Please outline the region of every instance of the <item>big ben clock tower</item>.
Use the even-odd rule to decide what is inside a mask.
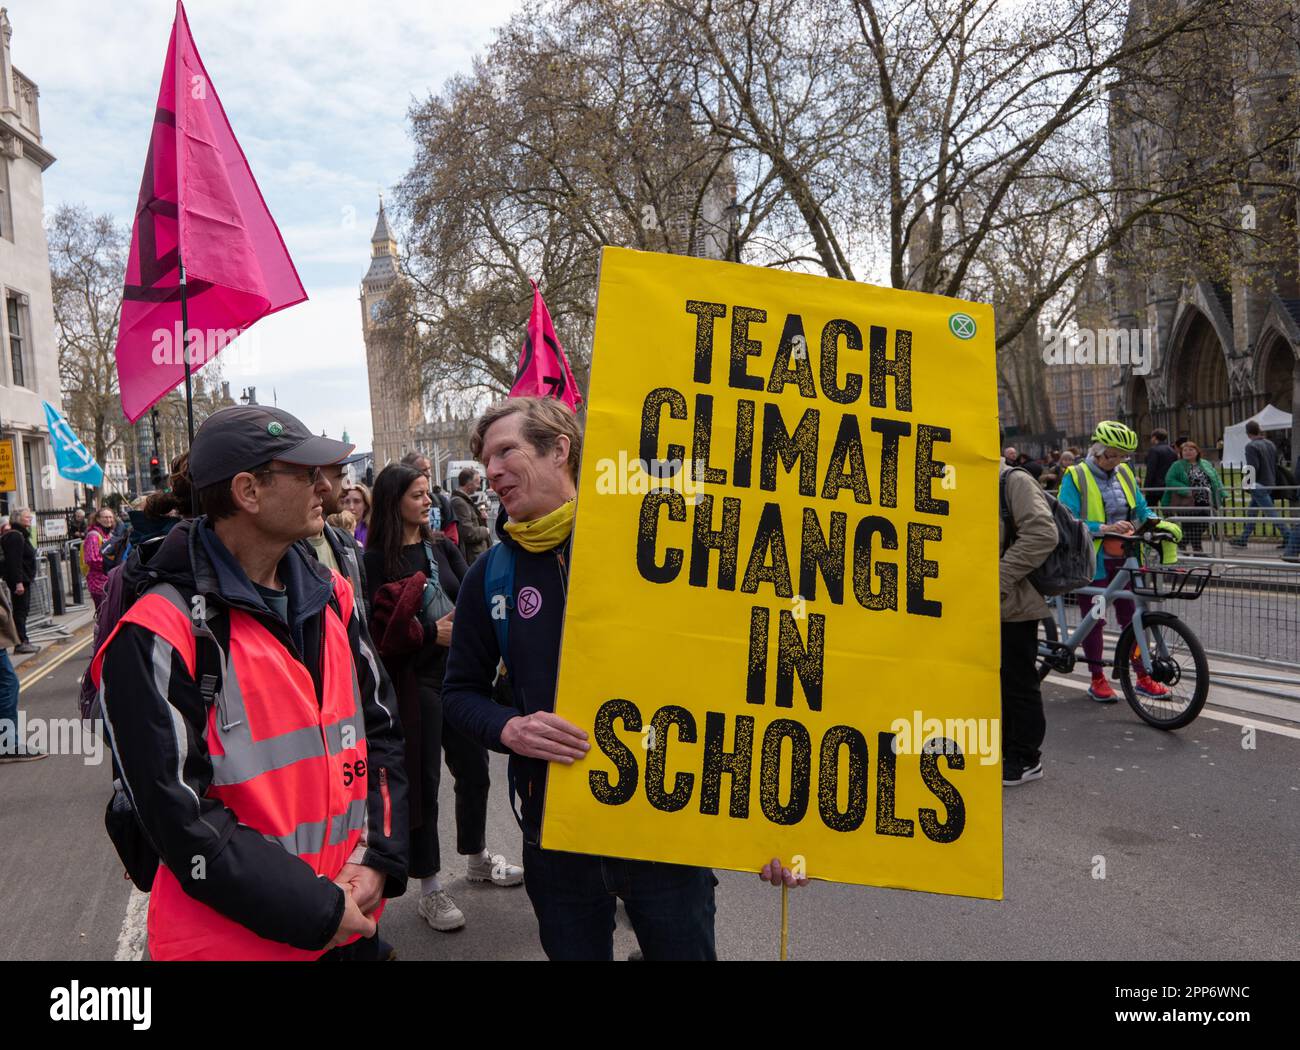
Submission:
[[[409,373],[403,362],[401,349],[382,336],[376,327],[385,299],[400,279],[398,268],[398,247],[388,226],[381,196],[376,227],[371,239],[372,251],[370,265],[361,285],[360,303],[367,364],[373,435],[373,451],[376,470],[400,458],[404,451],[414,447],[415,429],[423,420],[418,396],[410,388]]]

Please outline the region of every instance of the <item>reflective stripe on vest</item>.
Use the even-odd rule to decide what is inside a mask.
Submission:
[[[1097,479],[1085,462],[1068,468],[1074,473],[1075,484],[1082,497],[1085,521],[1106,524],[1106,514],[1104,500]],[[1119,481],[1127,503],[1130,519],[1136,504],[1136,481],[1127,463],[1119,463],[1115,469],[1116,476]],[[1102,537],[1098,536],[1094,538],[1094,547],[1100,567]],[[1086,479],[1086,483],[1081,483],[1080,474]]]
[[[298,857],[322,878],[333,879],[361,840],[367,822],[369,771],[362,700],[346,627],[354,609],[351,583],[332,571],[334,594],[339,607],[327,606],[322,616],[321,699],[318,704],[313,675],[256,616],[239,609],[226,609],[231,633],[227,650],[220,654],[221,679],[217,702],[208,710],[205,738],[214,776],[205,794],[227,806],[239,822]],[[155,958],[308,958],[320,955],[267,941],[188,896],[179,885],[191,872],[172,872],[162,865],[150,910],[150,948]],[[166,585],[153,588],[136,601],[96,655],[91,672],[99,685],[103,655],[122,623],[134,623],[154,633],[153,662],[154,686],[164,696],[170,689],[173,652],[179,653],[191,678],[196,676],[196,635],[216,641],[206,620],[194,616],[176,588]]]

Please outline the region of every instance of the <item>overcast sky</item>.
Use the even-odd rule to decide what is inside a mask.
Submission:
[[[370,449],[371,427],[358,295],[369,252],[379,190],[395,184],[412,160],[405,113],[413,99],[423,99],[469,65],[517,5],[517,0],[394,0],[382,5],[331,0],[190,0],[185,7],[199,52],[307,289],[309,301],[259,322],[251,331],[249,351],[219,358],[236,397],[244,386],[256,385],[258,401],[277,404],[301,417],[314,431],[338,436],[344,428],[362,451]],[[46,206],[79,203],[131,225],[175,6],[168,0],[40,0],[8,4],[14,65],[38,84],[43,142],[58,160],[45,174]]]

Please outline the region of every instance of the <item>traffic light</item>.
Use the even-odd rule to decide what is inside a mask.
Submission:
[[[150,458],[150,473],[151,483],[154,489],[162,490],[164,483],[164,477],[159,458],[155,455]]]

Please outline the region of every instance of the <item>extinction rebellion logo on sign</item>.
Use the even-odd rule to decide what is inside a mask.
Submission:
[[[960,339],[967,340],[971,339],[977,334],[977,326],[975,320],[968,314],[959,312],[951,315],[948,320],[949,328],[953,335]]]
[[[590,731],[594,747],[579,763],[549,767],[542,842],[546,848],[754,871],[772,857],[802,856],[809,877],[991,897],[1001,897],[1001,777],[998,763],[981,761],[969,744],[994,739],[999,726],[997,561],[996,398],[991,309],[950,299],[740,265],[606,247],[602,261],[590,395],[555,712]],[[599,464],[643,463],[642,486],[605,485]]]

